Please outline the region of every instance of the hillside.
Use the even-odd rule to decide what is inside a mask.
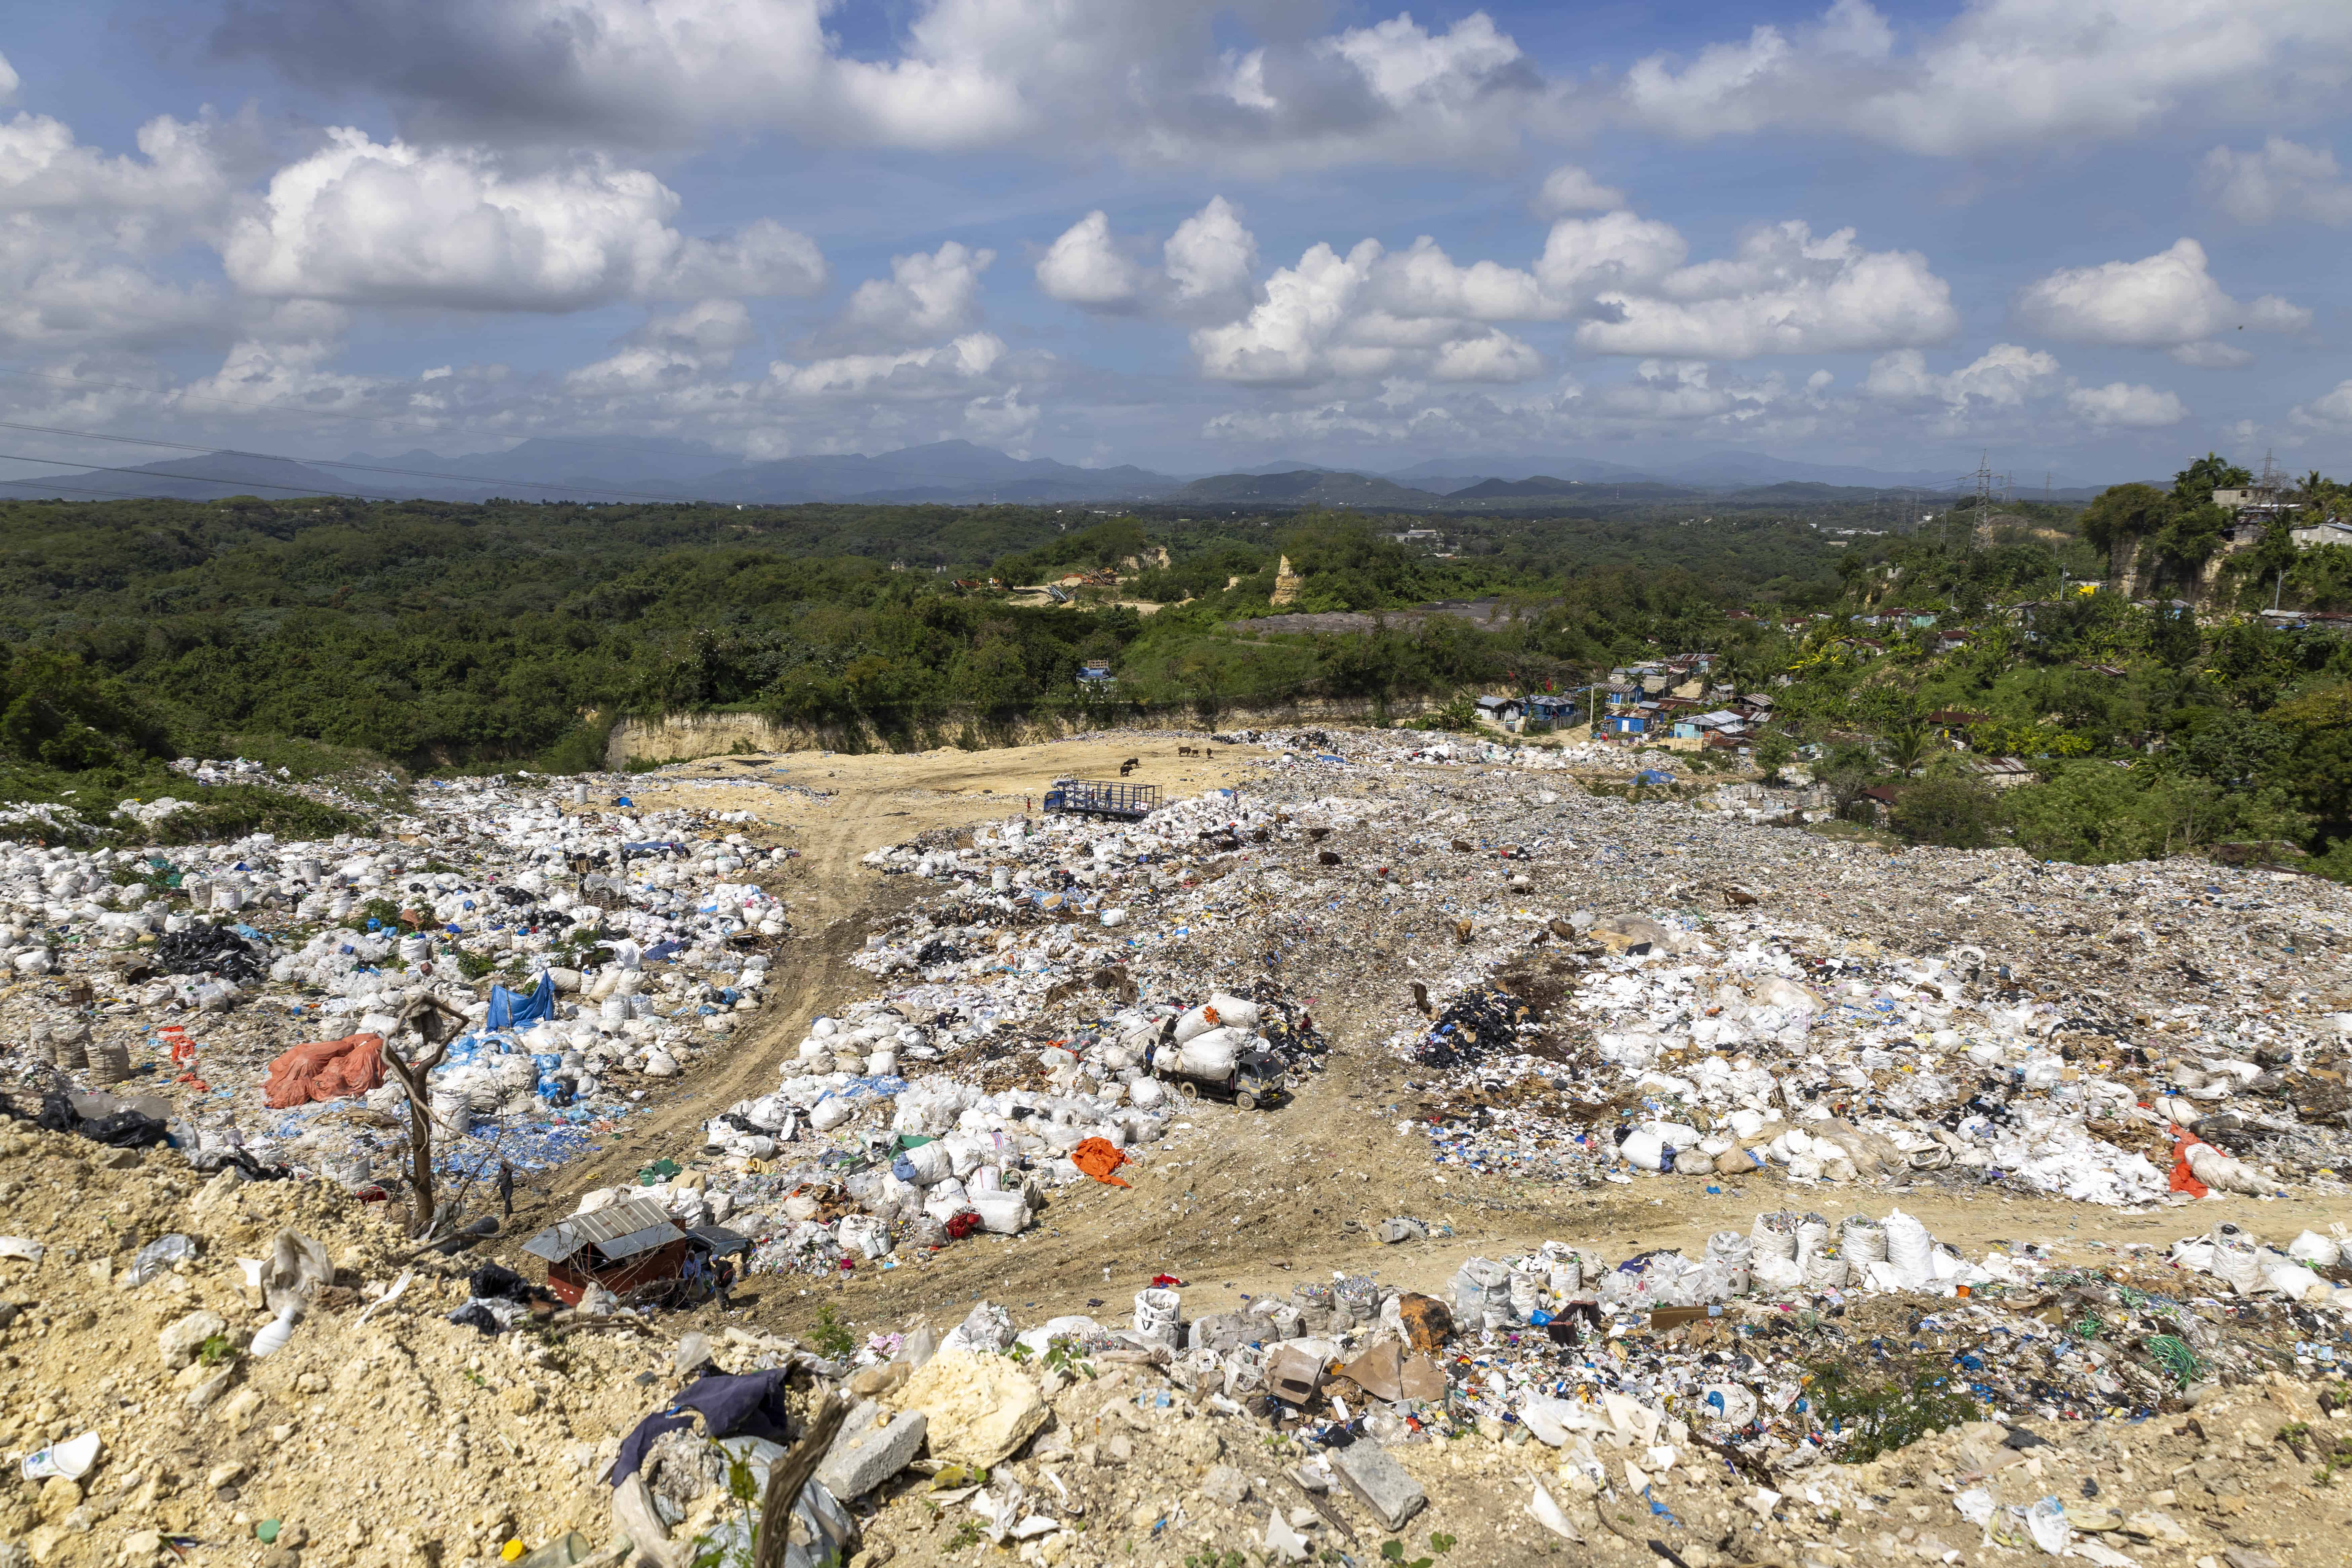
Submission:
[[[1430,491],[1410,489],[1387,479],[1321,469],[1302,469],[1274,475],[1225,474],[1193,481],[1167,499],[1178,502],[1221,502],[1307,508],[1345,506],[1408,509],[1441,505],[1444,498]]]

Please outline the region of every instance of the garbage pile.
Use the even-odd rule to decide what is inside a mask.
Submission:
[[[517,777],[420,784],[410,815],[386,823],[398,838],[293,842],[259,835],[221,846],[89,850],[0,842],[0,958],[20,984],[0,998],[0,1084],[28,1093],[110,1090],[160,1100],[186,1147],[225,1149],[359,1186],[399,1186],[405,1168],[404,1092],[381,1072],[303,1074],[304,1092],[270,1093],[274,1068],[354,1040],[392,1036],[403,1014],[429,1000],[469,1025],[430,1076],[441,1167],[466,1175],[505,1163],[523,1171],[562,1163],[630,1112],[649,1084],[681,1074],[758,1005],[772,951],[792,933],[784,902],[758,885],[790,855],[693,810],[638,812],[604,784]],[[207,763],[184,769],[201,784],[245,779],[252,767]]]
[[[1038,1567],[1165,1546],[1297,1562],[1443,1533],[1463,1563],[1525,1562],[1543,1540],[1648,1563],[1652,1538],[1690,1563],[1732,1541],[1782,1558],[1871,1550],[1880,1530],[1910,1529],[1925,1552],[2042,1542],[2115,1568],[2100,1552],[2258,1550],[2271,1483],[2333,1464],[2346,1296],[2343,1237],[2299,1236],[2279,1248],[2228,1226],[2173,1247],[2021,1243],[1966,1259],[1899,1211],[1840,1224],[1780,1210],[1710,1237],[1698,1257],[1654,1252],[1615,1260],[1560,1241],[1516,1258],[1464,1259],[1437,1296],[1345,1274],[1204,1309],[1200,1287],[1139,1285],[1129,1310],[1023,1323],[984,1301],[946,1328],[915,1321],[822,1350],[730,1321],[718,1301],[661,1323],[588,1296],[567,1308],[512,1272],[460,1258],[414,1259],[401,1236],[331,1184],[191,1178],[162,1158],[87,1164],[70,1194],[46,1181],[88,1147],[50,1131],[0,1124],[0,1174],[13,1196],[0,1247],[0,1445],[31,1483],[0,1497],[0,1539],[35,1562],[95,1560],[160,1568],[187,1538],[340,1561],[618,1564],[643,1552],[671,1561],[737,1546],[786,1453],[816,1443],[792,1563],[862,1551],[919,1559],[996,1542]],[[829,1393],[848,1408],[830,1437],[811,1437]],[[2297,1539],[2322,1547],[2332,1526],[2303,1520]]]

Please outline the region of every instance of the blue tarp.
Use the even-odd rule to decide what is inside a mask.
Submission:
[[[513,1028],[534,1022],[552,1019],[555,1015],[555,995],[551,976],[542,973],[538,986],[525,998],[499,985],[493,985],[485,1028],[494,1030]]]

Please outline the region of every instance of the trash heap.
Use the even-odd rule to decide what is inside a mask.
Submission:
[[[154,1100],[185,1146],[228,1148],[358,1185],[400,1184],[404,1097],[379,1068],[326,1075],[331,1092],[265,1096],[271,1068],[302,1048],[389,1036],[405,1011],[434,1002],[469,1026],[430,1076],[441,1167],[456,1173],[560,1163],[629,1112],[648,1084],[680,1074],[759,1005],[772,951],[792,932],[783,903],[758,885],[790,855],[693,810],[638,812],[607,783],[518,777],[420,784],[395,838],[293,842],[259,835],[218,846],[83,849],[0,842],[0,955],[20,984],[0,999],[0,1089],[109,1091]],[[185,768],[199,784],[237,781],[253,768],[208,763]]]
[[[820,1349],[727,1321],[717,1302],[662,1322],[597,1301],[566,1309],[508,1271],[461,1258],[412,1257],[401,1236],[331,1184],[199,1177],[155,1154],[89,1161],[87,1142],[0,1123],[0,1175],[12,1197],[0,1253],[0,1445],[30,1481],[0,1499],[0,1547],[31,1562],[175,1563],[191,1541],[240,1544],[274,1568],[311,1561],[619,1565],[639,1552],[685,1554],[736,1540],[780,1458],[806,1436],[828,1390],[849,1406],[799,1500],[808,1568],[827,1551],[950,1555],[994,1542],[1041,1568],[1162,1545],[1299,1562],[1443,1531],[1464,1563],[1522,1562],[1545,1539],[1648,1563],[1653,1538],[1689,1563],[1732,1542],[1795,1561],[1800,1548],[1869,1550],[1881,1523],[1958,1547],[2042,1542],[2115,1568],[2099,1552],[2258,1550],[2269,1486],[2333,1462],[2345,1334],[2343,1238],[2305,1234],[2277,1248],[2226,1226],[2171,1248],[2021,1243],[1966,1260],[1898,1211],[1835,1226],[1808,1213],[1768,1212],[1690,1257],[1655,1252],[1616,1260],[1558,1241],[1520,1258],[1465,1260],[1437,1297],[1347,1274],[1205,1310],[1182,1282],[1139,1287],[1131,1310],[1024,1324],[983,1302],[945,1331],[920,1321]],[[728,1458],[750,1463],[749,1496],[731,1486]]]
[[[1078,1027],[1039,1044],[1003,992],[926,984],[817,1020],[784,1063],[775,1092],[736,1103],[706,1124],[703,1153],[717,1167],[647,1188],[684,1225],[721,1220],[753,1243],[748,1271],[829,1274],[878,1261],[886,1267],[975,1234],[1020,1235],[1057,1187],[1095,1181],[1125,1186],[1117,1168],[1136,1162],[1201,1091],[1200,1070],[1233,1075],[1244,1051],[1273,1060],[1286,1072],[1312,1070],[1323,1043],[1311,1020],[1263,982],[1255,999],[1215,994],[1194,1006],[1143,1002],[1102,1007]]]

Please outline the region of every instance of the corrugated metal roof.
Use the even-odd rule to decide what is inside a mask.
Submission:
[[[685,1237],[684,1233],[672,1224],[659,1202],[650,1198],[628,1198],[589,1214],[572,1215],[540,1233],[525,1245],[524,1251],[550,1262],[563,1262],[586,1246],[595,1245],[608,1259],[617,1260]]]

